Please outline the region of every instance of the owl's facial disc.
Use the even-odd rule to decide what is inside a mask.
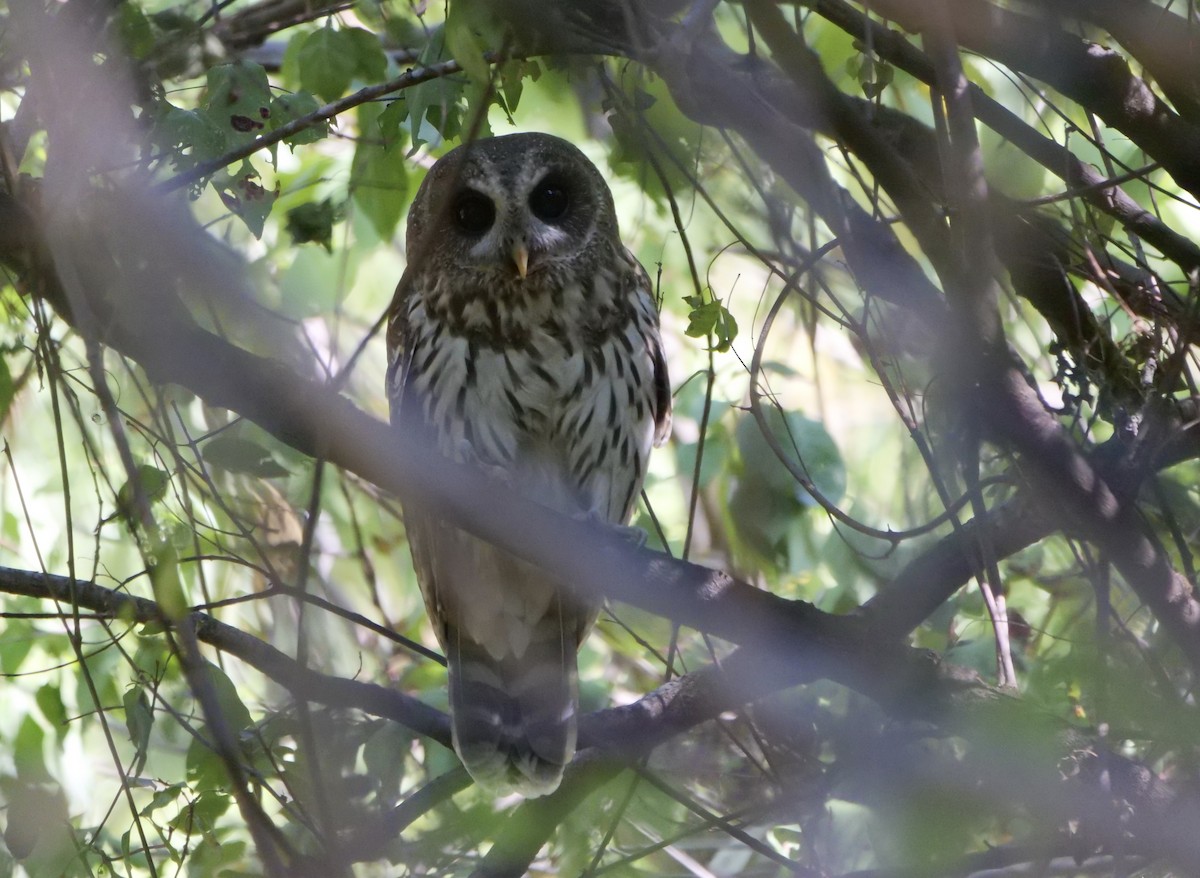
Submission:
[[[586,196],[563,170],[552,168],[527,166],[510,181],[500,181],[495,174],[474,174],[471,183],[461,187],[451,198],[448,214],[455,231],[464,239],[462,252],[469,263],[481,269],[502,270],[519,280],[559,257],[576,253],[580,240],[589,234],[592,223],[586,220],[588,203]]]

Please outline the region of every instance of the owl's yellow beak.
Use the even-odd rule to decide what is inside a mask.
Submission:
[[[529,253],[526,245],[522,242],[517,242],[513,247],[511,254],[512,259],[520,279],[524,280],[527,274]]]

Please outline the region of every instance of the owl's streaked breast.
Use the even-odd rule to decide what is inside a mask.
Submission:
[[[615,282],[601,276],[585,289],[567,284],[552,296],[528,296],[514,301],[521,312],[510,333],[482,296],[458,310],[418,293],[411,299],[407,320],[413,347],[407,383],[425,422],[434,427],[443,454],[507,471],[527,496],[566,512],[591,512],[611,521],[625,520],[652,444],[653,424],[654,353],[649,347],[654,317],[647,289],[635,314],[616,315],[610,320],[593,304],[612,302],[620,291]]]

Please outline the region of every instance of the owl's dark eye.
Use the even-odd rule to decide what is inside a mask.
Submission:
[[[537,218],[548,223],[554,223],[565,216],[570,206],[570,198],[567,186],[555,175],[551,174],[539,182],[530,193],[529,200],[530,209]]]
[[[480,192],[468,189],[463,191],[456,197],[453,207],[453,218],[459,229],[470,234],[481,234],[487,231],[493,225],[496,216],[495,207],[491,200]]]

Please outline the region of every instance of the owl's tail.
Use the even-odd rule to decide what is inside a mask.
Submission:
[[[522,655],[498,659],[454,628],[447,628],[447,653],[454,748],[473,779],[483,787],[498,794],[518,793],[528,798],[546,795],[558,788],[565,766],[573,757],[576,745],[577,679],[575,634],[563,631],[563,625],[538,625],[540,639],[532,639]]]

